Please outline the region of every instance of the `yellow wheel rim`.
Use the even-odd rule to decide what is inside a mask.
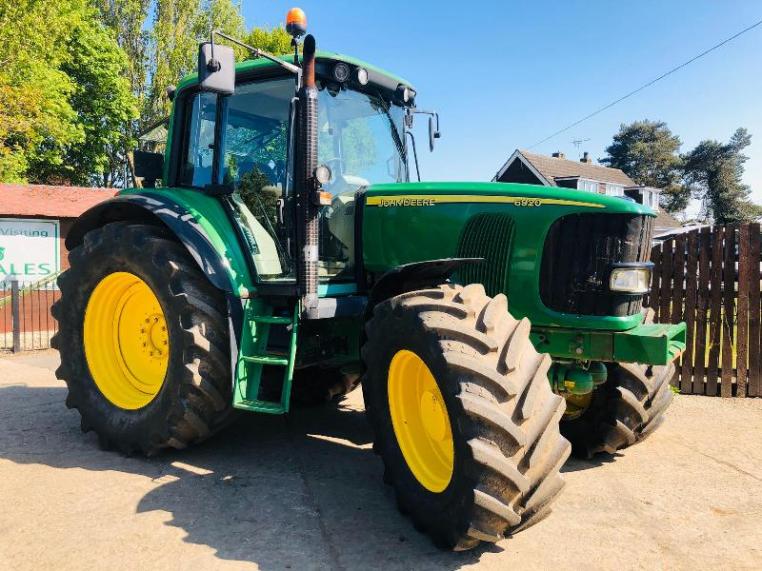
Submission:
[[[86,307],[83,332],[85,356],[93,379],[104,397],[117,407],[132,410],[144,407],[154,399],[163,385],[169,360],[169,337],[165,316],[158,299],[146,282],[133,274],[125,272],[115,272],[102,279],[93,291]]]
[[[454,445],[449,417],[443,397],[434,377],[424,361],[412,351],[400,350],[393,356],[388,373],[388,396],[390,412],[395,436],[407,464],[413,474],[421,485],[429,491],[437,493],[443,491],[448,485],[452,476],[454,464]]]

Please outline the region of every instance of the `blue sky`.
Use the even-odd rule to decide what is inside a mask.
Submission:
[[[408,78],[418,88],[418,106],[440,111],[443,135],[433,155],[425,148],[420,156],[425,180],[489,180],[515,148],[526,148],[762,18],[762,2],[731,0],[716,1],[696,0],[620,2],[588,1],[479,1],[388,0],[371,2],[344,0],[303,0],[295,4],[269,0],[243,0],[243,12],[248,26],[273,26],[281,23],[292,4],[304,8],[319,48],[348,53]],[[744,181],[754,189],[753,199],[762,202],[762,25],[639,94],[534,149],[546,154],[559,150],[574,158],[584,149],[599,159],[621,123],[645,118],[663,120],[682,140],[684,152],[706,137],[726,141],[738,126],[748,127],[753,137]],[[578,151],[571,140],[590,138]],[[418,123],[419,140],[425,140],[424,121]]]

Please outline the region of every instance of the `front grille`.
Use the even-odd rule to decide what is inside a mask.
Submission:
[[[483,258],[485,262],[478,264],[466,264],[459,270],[458,278],[462,284],[479,283],[483,284],[488,295],[494,296],[502,292],[507,292],[508,286],[508,274],[514,227],[514,221],[510,216],[496,213],[485,213],[472,216],[464,227],[459,239],[458,252],[458,257],[467,258]]]
[[[540,277],[540,295],[543,303],[550,309],[561,312],[597,316],[622,316],[633,315],[641,311],[643,296],[625,295],[609,292],[608,279],[613,263],[645,262],[649,259],[653,220],[650,216],[619,214],[577,214],[562,217],[552,225],[544,245]]]

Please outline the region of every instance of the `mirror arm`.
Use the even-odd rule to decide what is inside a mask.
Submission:
[[[211,34],[211,39],[212,51],[214,47],[214,36],[217,35],[247,50],[252,53],[255,59],[262,57],[297,75],[301,74],[301,69],[299,66],[286,62],[271,54],[242,42],[218,30],[213,30]]]
[[[434,111],[425,110],[416,108],[411,108],[410,111],[411,113],[427,115],[433,117],[436,122],[436,130],[438,133],[440,128],[439,121],[439,117],[438,112]]]
[[[412,146],[414,161],[416,169],[417,178],[418,182],[421,182],[420,171],[417,153],[416,143],[414,135],[412,132],[406,129],[405,132],[410,138],[412,142]]]

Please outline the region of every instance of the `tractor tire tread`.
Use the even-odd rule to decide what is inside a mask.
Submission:
[[[562,431],[572,443],[574,456],[588,459],[599,453],[613,454],[622,449],[638,443],[659,426],[664,418],[664,413],[671,403],[673,395],[669,383],[674,373],[674,364],[663,366],[650,366],[634,363],[625,363],[611,365],[607,381],[593,393],[593,399],[587,411],[579,418],[561,423]]]
[[[362,384],[375,444],[385,464],[385,480],[394,487],[399,509],[412,518],[415,528],[424,530],[438,544],[454,550],[471,549],[481,541],[494,542],[537,521],[539,509],[545,515],[564,484],[560,470],[572,447],[560,434],[559,424],[566,402],[552,392],[547,376],[550,358],[537,353],[529,339],[530,323],[525,319],[517,320],[507,311],[507,300],[503,294],[490,298],[480,284],[464,286],[445,284],[438,287],[405,293],[377,304],[365,328],[367,339],[362,349],[365,371]],[[388,327],[403,316],[418,320],[418,326],[431,337],[435,352],[448,372],[445,380],[439,382],[441,391],[450,395],[461,413],[453,420],[462,430],[465,455],[463,471],[471,485],[471,505],[450,519],[422,508],[407,468],[397,460],[400,453],[393,435],[389,435],[390,421],[380,413],[389,407],[384,401],[387,361]]]
[[[114,448],[126,454],[140,453],[151,456],[166,448],[180,449],[205,440],[235,419],[231,398],[229,349],[225,302],[222,292],[213,287],[186,251],[167,230],[158,226],[129,221],[109,223],[86,234],[82,243],[70,252],[71,267],[59,276],[58,283],[62,295],[52,309],[61,326],[53,341],[63,357],[56,374],[68,386],[67,405],[80,411],[82,428],[95,431],[102,446]],[[92,381],[84,358],[81,337],[76,332],[83,317],[87,301],[80,292],[95,285],[92,279],[99,274],[95,262],[111,260],[112,256],[122,256],[130,268],[148,264],[152,275],[162,277],[154,287],[160,288],[167,320],[175,320],[179,334],[175,339],[180,345],[177,365],[170,364],[166,386],[171,374],[177,377],[178,389],[161,414],[149,413],[143,430],[132,430],[129,434],[121,433],[104,413],[104,406],[93,406],[94,399],[104,399]],[[131,412],[114,408],[108,412],[129,418]],[[153,401],[137,412],[152,409]]]

